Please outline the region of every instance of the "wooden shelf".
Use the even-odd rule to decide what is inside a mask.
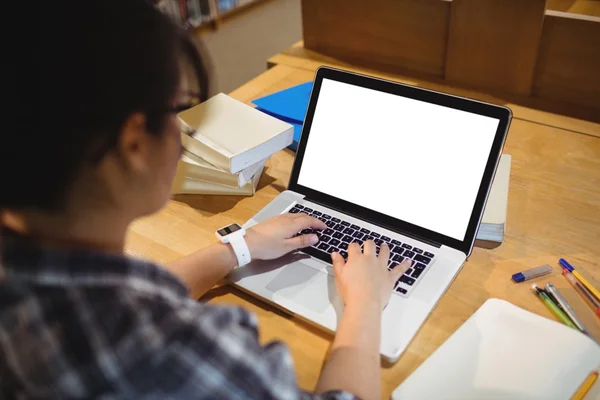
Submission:
[[[272,0],[253,0],[230,9],[223,12],[219,12],[216,1],[212,0],[210,6],[215,8],[215,15],[213,19],[207,20],[198,26],[191,28],[195,34],[200,34],[209,30],[215,30],[219,28],[221,24],[234,17],[240,15],[249,10],[261,4],[263,4]]]

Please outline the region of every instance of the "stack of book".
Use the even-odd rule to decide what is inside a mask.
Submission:
[[[290,124],[265,114],[224,94],[220,93],[205,102],[179,114],[180,119],[186,128],[182,135],[184,153],[178,164],[177,173],[172,188],[172,194],[199,194],[252,196],[255,192],[266,162],[271,155],[289,146],[293,140],[293,128]]]

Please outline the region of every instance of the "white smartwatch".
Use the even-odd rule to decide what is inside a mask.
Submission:
[[[232,224],[221,228],[216,231],[217,238],[223,243],[231,246],[237,258],[239,268],[251,262],[251,257],[250,252],[244,237],[246,233],[245,229],[237,224]]]

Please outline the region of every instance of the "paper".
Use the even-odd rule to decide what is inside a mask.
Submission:
[[[393,392],[392,399],[458,399],[462,400],[473,399],[568,399],[591,372],[600,366],[600,347],[588,337],[573,329],[519,308],[503,300],[490,299],[402,384]]]

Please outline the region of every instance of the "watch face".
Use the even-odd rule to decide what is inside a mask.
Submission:
[[[225,227],[218,230],[217,233],[221,236],[226,236],[234,232],[238,231],[242,229],[240,225],[236,224],[232,224],[230,225]]]

